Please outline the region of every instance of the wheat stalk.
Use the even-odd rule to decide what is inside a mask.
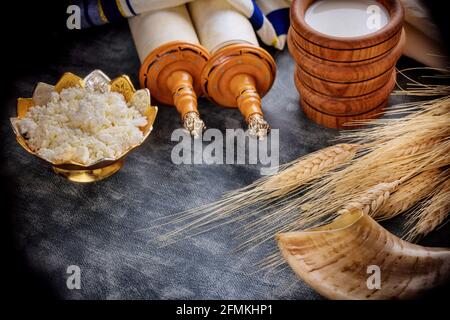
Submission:
[[[364,192],[347,203],[342,209],[338,210],[337,214],[340,215],[349,213],[355,210],[360,210],[367,214],[378,219],[388,207],[399,212],[405,211],[406,205],[401,206],[401,210],[396,206],[391,204],[399,199],[399,193],[405,197],[408,202],[408,208],[423,198],[416,198],[418,194],[414,194],[415,188],[420,187],[426,181],[433,187],[443,180],[436,177],[440,177],[441,170],[437,169],[422,172],[418,175],[410,179],[404,185],[401,179],[391,182],[378,184]],[[445,218],[448,214],[450,206],[443,206],[442,201],[433,201],[434,205],[427,208],[428,210],[424,211],[421,223],[418,223],[413,233],[424,233],[424,230],[431,231],[437,227]],[[261,270],[265,270],[274,271],[280,268],[284,263],[282,256],[278,253],[270,255],[259,264]],[[423,195],[426,196],[433,188],[427,188]],[[447,195],[447,205],[450,200],[450,195]],[[438,183],[430,183],[433,180]],[[390,215],[392,211],[388,211]],[[433,213],[426,212],[433,211]]]
[[[397,83],[397,85],[401,90],[395,90],[392,95],[422,96],[437,96],[442,95],[442,96],[450,94],[450,86],[447,84],[425,84],[415,80],[410,77],[406,74],[408,71],[419,70],[417,69],[424,70],[437,71],[441,73],[437,75],[427,76],[423,76],[428,78],[443,79],[448,79],[450,76],[450,68],[406,68],[408,69],[397,70],[398,74],[402,75],[405,78],[411,82],[407,82],[407,89],[403,88]]]
[[[320,225],[353,208],[358,208],[372,215],[376,216],[388,202],[391,194],[395,194],[403,184],[424,172],[444,167],[450,164],[450,125],[450,96],[426,102],[418,102],[393,108],[392,115],[402,117],[373,120],[368,128],[345,133],[343,137],[352,147],[338,153],[331,147],[300,159],[282,167],[282,171],[276,175],[262,179],[247,187],[228,194],[214,203],[182,213],[175,218],[169,217],[169,223],[176,228],[162,236],[163,243],[183,239],[185,235],[193,236],[222,226],[229,223],[246,221],[235,229],[239,243],[238,249],[249,249],[272,240],[275,233],[294,231]],[[269,266],[278,265],[276,259],[269,261]],[[339,158],[339,162],[330,161],[330,157]]]
[[[414,131],[413,127],[417,128],[422,127],[426,130],[433,129],[435,136],[428,136],[427,139],[443,137],[448,138],[448,126],[445,125],[450,111],[450,98],[447,96],[429,101],[414,102],[393,106],[386,114],[395,118],[386,118],[374,119],[369,122],[370,126],[362,130],[351,130],[341,133],[339,139],[343,139],[354,143],[365,144],[369,146],[384,143],[389,143],[393,137],[405,135],[410,136],[410,140],[413,144],[420,141],[412,138],[418,134],[422,137],[422,134]]]
[[[432,148],[438,143],[442,140],[441,139],[435,138],[430,138],[424,141],[414,141],[407,143],[399,149],[398,148],[398,153],[395,155],[399,157],[403,156],[407,156],[424,152]]]
[[[434,230],[446,220],[450,212],[450,180],[443,182],[433,195],[426,201],[424,203],[421,208],[414,213],[410,218],[407,225],[412,226],[406,235],[406,238],[411,241],[427,234]]]
[[[167,234],[159,239],[166,241],[174,236],[179,234],[186,230],[192,231],[222,220],[227,219],[227,223],[245,220],[260,212],[272,202],[281,197],[286,197],[317,177],[351,160],[355,155],[360,146],[353,144],[338,144],[317,151],[280,167],[280,172],[274,175],[262,178],[256,181],[247,187],[236,190],[225,195],[222,199],[203,207],[183,212],[175,217],[171,216],[170,221],[161,223],[158,226],[177,223],[182,225],[173,232]],[[196,234],[214,229],[214,226],[204,230],[198,230]],[[253,207],[250,211],[242,214],[242,210]]]
[[[402,180],[398,180],[388,183],[380,183],[371,188],[354,200],[345,205],[338,213],[340,215],[348,213],[354,210],[362,210],[366,214],[375,214],[379,208],[383,206],[388,200],[391,194],[400,184]]]
[[[338,144],[320,150],[298,160],[292,162],[286,166],[280,167],[283,171],[267,179],[257,181],[249,186],[249,188],[267,194],[257,198],[264,201],[264,198],[271,198],[280,195],[285,195],[293,191],[318,175],[336,167],[344,163],[353,158],[359,147],[357,144]]]
[[[450,142],[425,143],[433,148],[429,149],[413,146],[407,139],[402,148],[402,143],[395,143],[395,147],[381,144],[377,149],[371,149],[369,153],[351,161],[348,165],[330,173],[321,175],[314,184],[305,186],[305,195],[300,195],[295,193],[274,203],[269,202],[266,206],[259,206],[252,210],[242,212],[249,207],[245,204],[238,204],[229,198],[225,198],[198,211],[193,211],[182,217],[182,225],[160,239],[165,242],[185,232],[195,235],[221,226],[225,224],[247,219],[256,215],[256,220],[247,223],[237,230],[239,234],[238,239],[243,239],[237,250],[248,249],[272,240],[274,233],[293,231],[330,220],[343,208],[349,203],[355,202],[355,196],[359,196],[374,209],[379,207],[384,201],[380,201],[379,195],[387,196],[386,190],[390,192],[396,188],[399,180],[403,181],[423,171],[430,170],[448,163],[448,154],[450,150]],[[376,187],[378,192],[372,192],[371,196],[377,196],[377,201],[372,203],[373,199],[364,194],[374,185],[378,185],[382,180],[385,184]],[[394,155],[403,155],[396,159]]]
[[[398,189],[387,201],[373,216],[376,220],[384,220],[392,218],[403,212],[404,212],[411,208],[431,193],[442,181],[441,170],[437,169],[433,169],[421,173],[410,179],[401,185]]]

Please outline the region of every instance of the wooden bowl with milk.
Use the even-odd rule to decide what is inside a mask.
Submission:
[[[303,109],[308,117],[322,125],[334,128],[342,128],[345,122],[372,118],[376,115],[375,111],[381,112],[395,84],[395,66],[403,51],[405,40],[403,25],[404,10],[399,0],[294,0],[291,9],[291,25],[288,37],[289,49],[297,65],[295,75],[295,83],[301,95]]]

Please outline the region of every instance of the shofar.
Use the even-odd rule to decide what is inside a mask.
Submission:
[[[200,119],[197,107],[197,96],[202,93],[200,80],[201,72],[210,57],[208,51],[200,45],[188,12],[186,5],[152,12],[135,17],[129,20],[129,24],[140,59],[142,64],[139,77],[141,86],[149,88],[153,97],[163,104],[174,105],[180,114],[184,127],[194,136],[199,136],[204,127],[204,122]]]
[[[232,7],[227,1],[219,0],[197,0],[190,3],[189,7],[201,44],[211,52],[212,56],[202,72],[202,85],[205,95],[218,104],[226,107],[239,108],[249,126],[249,132],[255,136],[262,137],[267,134],[269,127],[263,116],[261,108],[261,97],[267,93],[273,84],[276,72],[276,67],[273,58],[263,49],[259,47],[256,35],[251,24],[246,17]]]
[[[370,217],[361,211],[355,210],[340,216],[330,223],[322,227],[298,232],[279,233],[276,237],[281,253],[295,273],[313,288],[326,298],[335,299],[410,299],[418,296],[433,288],[447,283],[450,279],[450,249],[442,248],[430,248],[412,244],[398,238],[383,228]]]

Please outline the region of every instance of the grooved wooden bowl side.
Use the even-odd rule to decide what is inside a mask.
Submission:
[[[342,62],[351,62],[362,61],[375,58],[380,56],[392,49],[398,42],[401,36],[401,29],[395,34],[393,36],[378,44],[368,47],[356,49],[338,49],[322,47],[311,42],[296,31],[294,27],[291,26],[290,30],[291,36],[296,42],[299,47],[311,54],[331,61]]]
[[[337,116],[324,113],[317,110],[302,99],[300,102],[300,106],[307,117],[318,124],[330,128],[338,129],[351,128],[353,129],[361,126],[350,125],[352,126],[347,126],[345,125],[353,121],[357,121],[373,119],[379,117],[382,113],[387,104],[387,100],[378,106],[377,105],[374,109],[362,114],[350,116]]]
[[[308,103],[312,107],[316,109],[317,111],[337,116],[352,116],[368,112],[373,109],[387,99],[395,85],[396,75],[395,73],[391,73],[391,77],[387,83],[380,88],[380,89],[368,94],[356,97],[349,97],[327,96],[319,93],[310,88],[299,79],[296,76],[295,83],[301,95],[302,99]]]
[[[297,64],[294,78],[296,86],[301,96],[301,106],[307,117],[319,124],[331,128],[346,128],[345,124],[352,121],[370,119],[379,116],[383,111],[388,102],[388,98],[395,85],[396,76],[395,69],[396,62],[402,55],[406,40],[403,28],[404,11],[400,0],[376,0],[386,8],[390,16],[388,24],[376,32],[359,37],[336,37],[323,34],[309,26],[305,20],[305,13],[308,8],[315,0],[293,0],[290,13],[291,17],[291,26],[288,33],[288,48]]]
[[[373,59],[369,59],[355,63],[346,62],[338,63],[327,61],[311,55],[299,47],[289,38],[288,44],[289,50],[297,64],[305,71],[318,78],[334,82],[354,82],[365,81],[380,76],[388,70],[393,68],[402,54],[406,39],[403,31],[402,36],[396,46],[380,57]]]
[[[364,81],[343,83],[324,80],[308,73],[297,65],[295,77],[302,81],[306,85],[316,91],[324,95],[340,97],[355,97],[365,95],[373,92],[379,89],[386,84],[395,72],[395,68],[394,67],[377,77]]]
[[[347,61],[343,61],[328,59],[324,56],[315,54],[310,52],[299,44],[295,35],[296,34],[291,27],[288,32],[287,39],[288,43],[297,51],[301,52],[304,55],[306,55],[313,60],[317,62],[331,66],[335,66],[339,67],[344,66],[354,66],[363,65],[377,61],[382,59],[389,55],[398,44],[402,38],[403,29],[399,31],[398,36],[392,46],[381,54],[377,56],[369,58],[361,59],[357,59],[355,56],[355,59]]]

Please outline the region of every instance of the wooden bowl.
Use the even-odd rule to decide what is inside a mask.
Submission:
[[[378,2],[386,8],[390,15],[390,19],[387,25],[376,32],[371,34],[359,37],[351,37],[347,38],[330,36],[319,32],[308,25],[305,20],[305,12],[315,0],[293,0],[290,11],[291,25],[295,33],[294,37],[300,46],[309,53],[327,60],[346,62],[359,61],[370,59],[379,56],[392,49],[400,39],[403,20],[404,18],[404,10],[399,0],[378,0]]]
[[[368,80],[356,82],[336,82],[324,80],[310,74],[297,65],[296,68],[296,77],[306,85],[315,91],[328,96],[345,97],[353,97],[365,95],[375,91],[379,89],[389,81],[395,71],[394,67],[377,77]]]
[[[321,112],[317,110],[302,99],[300,103],[302,109],[306,116],[310,119],[318,124],[329,128],[340,129],[353,129],[361,126],[359,125],[353,125],[349,126],[348,124],[353,121],[359,121],[373,119],[379,117],[382,113],[387,104],[387,100],[383,102],[378,106],[368,112],[356,115],[348,116],[336,116]]]
[[[344,98],[346,97],[327,96],[319,93],[310,88],[297,78],[295,80],[296,86],[301,95],[301,98],[318,111],[321,112],[336,116],[352,116],[368,112],[372,110],[386,100],[395,86],[396,82],[396,72],[391,73],[391,77],[387,83],[380,88],[380,89],[368,94],[356,97]]]
[[[318,78],[329,81],[336,82],[355,82],[364,81],[378,77],[394,67],[396,63],[401,56],[405,45],[406,39],[403,31],[402,36],[396,46],[386,53],[379,57],[356,62],[337,62],[321,59],[310,54],[301,48],[289,36],[288,48],[297,64],[306,72]]]

